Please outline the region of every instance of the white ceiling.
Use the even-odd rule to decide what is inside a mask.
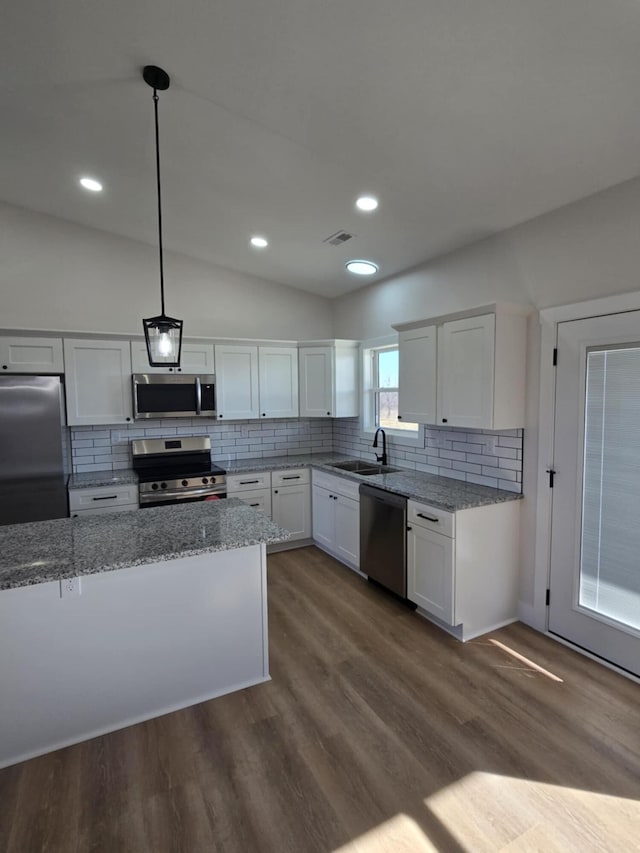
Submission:
[[[194,257],[332,297],[371,282],[346,274],[342,264],[351,257],[371,258],[380,264],[378,279],[639,174],[640,170],[640,3],[636,0],[290,0],[107,0],[19,1],[4,6],[0,43],[3,73],[0,82],[0,199],[156,245],[152,94],[139,75],[142,64],[159,64],[172,75],[172,87],[160,96],[166,246]],[[353,202],[362,190],[378,194],[382,204],[375,214],[356,213]],[[77,178],[84,173],[100,177],[107,190],[98,197],[77,189]],[[351,230],[357,238],[339,249],[323,245],[322,240],[339,229]],[[260,253],[247,245],[252,233],[265,233],[272,243]]]

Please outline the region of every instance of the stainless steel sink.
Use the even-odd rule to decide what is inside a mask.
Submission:
[[[390,466],[370,463],[365,460],[348,460],[348,461],[337,463],[331,463],[331,467],[341,470],[356,473],[362,476],[371,476],[379,474],[394,473],[402,470]]]

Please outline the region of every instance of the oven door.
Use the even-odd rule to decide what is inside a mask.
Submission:
[[[141,509],[148,508],[197,502],[212,501],[223,499],[227,497],[226,491],[213,492],[210,490],[203,489],[188,492],[180,491],[166,491],[159,494],[156,493],[140,495],[140,501],[139,505]]]
[[[217,415],[215,401],[215,378],[213,374],[198,375],[190,374],[132,374],[134,419],[143,419],[169,417],[195,417],[199,416],[213,418]]]

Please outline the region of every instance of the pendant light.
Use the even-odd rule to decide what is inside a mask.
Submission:
[[[159,67],[148,65],[143,68],[143,79],[153,90],[154,111],[158,214],[158,236],[160,271],[161,315],[142,320],[149,362],[150,366],[165,366],[176,367],[180,366],[183,321],[169,317],[165,313],[162,224],[161,189],[159,142],[158,107],[158,91],[168,90],[170,83],[169,75]]]

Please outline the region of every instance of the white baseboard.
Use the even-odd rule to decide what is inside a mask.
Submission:
[[[270,681],[272,677],[268,676],[254,679],[208,694],[188,699],[183,702],[159,709],[149,714],[135,716],[117,723],[88,732],[75,737],[51,744],[44,748],[20,754],[4,760],[0,761],[0,769],[86,741],[116,731],[199,704],[253,686]]]

